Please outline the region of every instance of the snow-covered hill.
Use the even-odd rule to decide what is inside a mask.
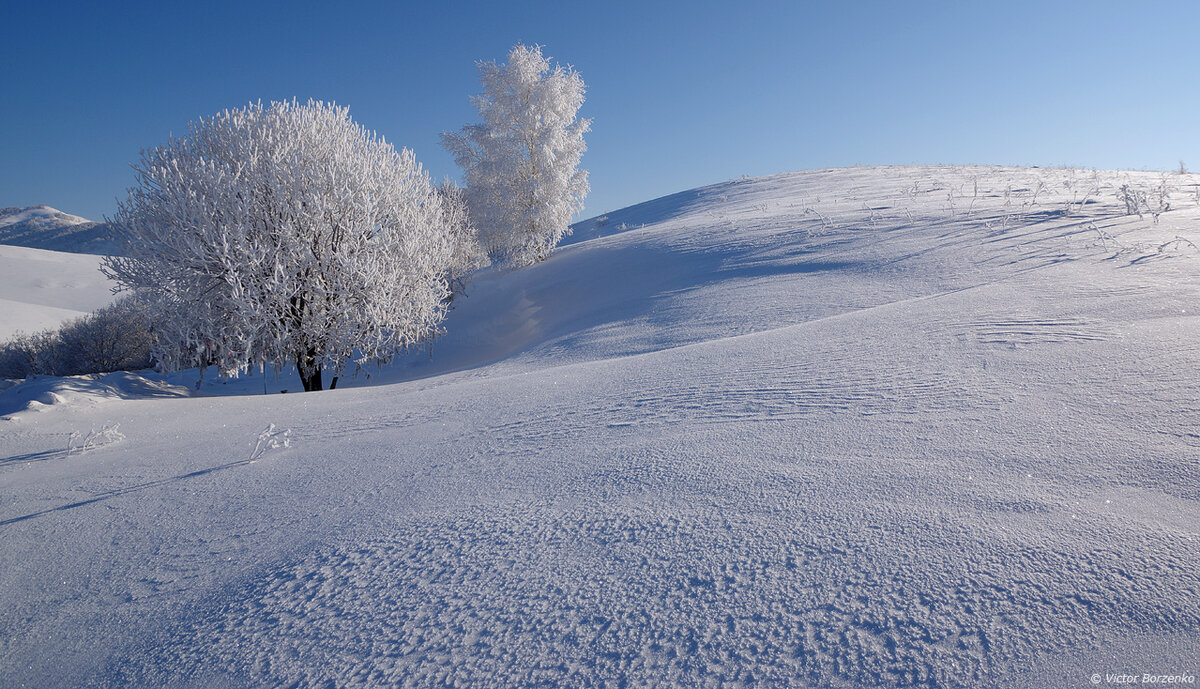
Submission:
[[[16,207],[0,208],[0,245],[20,246],[66,252],[105,255],[117,249],[110,226],[60,211],[45,205],[37,205],[24,208]]]
[[[1200,281],[1200,207],[1196,176],[1009,168],[888,167],[813,171],[734,181],[677,194],[578,224],[572,241],[545,263],[517,273],[480,273],[432,349],[323,393],[262,396],[295,381],[256,378],[201,386],[209,395],[180,399],[171,381],[112,380],[105,405],[82,378],[38,391],[46,402],[0,423],[0,686],[581,686],[1090,687],[1093,674],[1196,675],[1200,665]]]
[[[111,303],[115,297],[111,290],[114,284],[99,271],[100,256],[60,252],[0,244],[0,343],[8,339],[18,332],[32,333],[54,327]]]

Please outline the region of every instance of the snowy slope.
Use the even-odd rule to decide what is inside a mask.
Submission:
[[[111,253],[117,248],[109,225],[66,213],[45,205],[37,205],[24,208],[16,207],[0,208],[0,244],[79,253],[100,254]]]
[[[114,298],[111,288],[115,285],[99,271],[100,256],[69,253],[13,246],[0,245],[0,342],[19,332],[31,333],[58,326],[64,321],[78,317],[110,303]]]
[[[286,686],[1087,686],[1093,673],[1197,674],[1200,664],[1200,346],[1197,176],[1034,169],[911,167],[813,171],[731,182],[679,194],[579,224],[572,242],[544,264],[517,273],[483,272],[447,321],[448,336],[399,364],[318,394],[252,395],[259,378],[224,387],[235,395],[176,398],[177,389],[148,384],[144,398],[42,405],[0,424],[0,686]],[[1146,195],[1133,216],[1117,194],[1121,186]],[[269,425],[291,431],[289,447],[270,448]]]

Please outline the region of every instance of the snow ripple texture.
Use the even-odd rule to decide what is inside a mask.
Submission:
[[[531,509],[522,515],[475,512],[398,528],[398,538],[326,552],[270,574],[212,623],[196,631],[196,640],[214,643],[200,659],[233,672],[253,667],[280,686],[865,686],[956,686],[978,682],[992,666],[1079,643],[1095,625],[1195,628],[1200,622],[1200,603],[1194,595],[1164,608],[1158,590],[1197,591],[1200,583],[1193,564],[1200,555],[1195,545],[1164,537],[1146,549],[1177,552],[1182,558],[1156,558],[1138,563],[1136,572],[1108,547],[1066,551],[1013,541],[1000,550],[965,528],[892,506],[863,508],[834,521],[804,516],[814,506],[795,504],[790,518],[781,514],[710,516],[686,513],[663,517],[650,507],[597,515]]]

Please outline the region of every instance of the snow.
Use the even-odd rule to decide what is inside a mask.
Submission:
[[[109,225],[66,213],[45,205],[38,205],[24,208],[16,207],[0,208],[0,244],[22,246],[48,250],[103,255],[120,252]]]
[[[111,303],[115,297],[111,290],[115,285],[99,271],[101,256],[76,254],[0,244],[0,341],[8,339],[18,332],[31,333],[50,328]]]
[[[125,374],[105,392],[43,378],[0,392],[9,420],[0,422],[0,684],[11,686],[818,686],[1088,686],[1093,673],[1191,674],[1200,666],[1200,406],[1196,176],[1013,168],[903,167],[812,171],[725,182],[578,223],[572,242],[532,269],[480,272],[446,321],[447,335],[426,351],[318,394],[260,394],[298,386],[292,376],[204,381],[195,395],[196,372],[165,379]],[[1122,183],[1149,190],[1169,183],[1169,211],[1130,217],[1115,193]],[[27,410],[14,397],[49,392],[62,402]],[[255,453],[263,434],[286,431],[290,444]],[[72,433],[112,440],[67,453]]]
[[[38,205],[25,208],[12,208],[0,209],[0,227],[26,222],[33,220],[53,223],[57,225],[70,225],[90,223],[88,219],[68,214],[45,205]]]
[[[72,310],[19,302],[0,298],[0,341],[7,340],[20,332],[31,333],[58,327],[65,322],[85,315],[87,311]]]
[[[133,373],[121,371],[104,374],[93,374],[67,377],[39,376],[26,380],[0,397],[0,416],[11,416],[20,412],[48,410],[54,407],[70,404],[92,405],[118,399],[143,399],[159,397],[186,397],[189,393],[188,387],[170,382],[164,376],[148,371]]]

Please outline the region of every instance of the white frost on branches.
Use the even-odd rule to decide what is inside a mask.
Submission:
[[[443,214],[447,228],[451,235],[453,251],[449,264],[449,283],[453,293],[462,292],[464,277],[488,265],[489,261],[487,254],[480,244],[477,231],[472,224],[465,191],[447,178],[438,189],[443,207]]]
[[[314,101],[253,104],[189,124],[188,135],[144,152],[135,168],[137,182],[113,221],[124,241],[125,257],[108,258],[105,271],[125,288],[148,291],[158,342],[156,358],[166,370],[214,363],[227,375],[261,364],[296,364],[307,388],[319,389],[322,366],[339,373],[349,359],[385,361],[401,350],[435,336],[446,311],[452,281],[465,266],[463,239],[472,233],[459,218],[447,218],[444,201],[408,148],[397,152],[391,144],[352,121],[346,108]]]
[[[569,229],[570,217],[583,208],[583,200],[589,190],[586,171],[577,168],[586,147],[583,137],[590,127],[590,119],[576,119],[586,91],[581,76],[570,67],[551,66],[539,47],[517,46],[510,51],[507,64],[478,62],[483,93],[471,100],[484,122],[464,127],[460,133],[443,133],[443,144],[465,171],[466,193],[472,219],[479,232],[485,249],[494,258],[522,267],[545,259]]]

